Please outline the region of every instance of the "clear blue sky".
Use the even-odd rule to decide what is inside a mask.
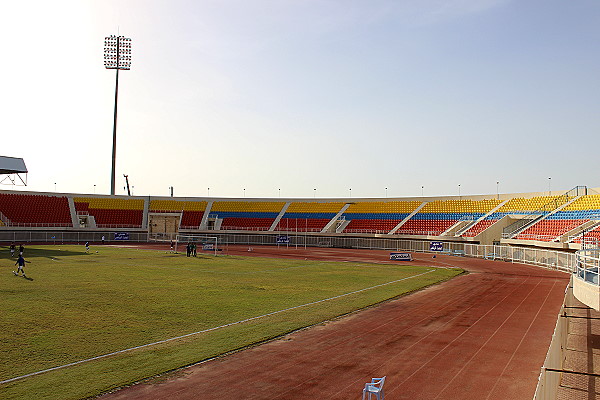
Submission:
[[[456,195],[460,184],[462,194],[495,193],[498,180],[501,192],[547,191],[550,176],[553,190],[567,190],[576,185],[600,186],[600,0],[394,0],[338,0],[85,1],[23,1],[4,3],[0,26],[3,42],[1,112],[2,155],[24,158],[29,170],[29,190],[69,192],[109,194],[115,72],[103,69],[103,37],[118,33],[132,39],[133,55],[132,70],[120,73],[117,161],[117,193],[123,194],[123,173],[129,174],[135,195],[167,195],[169,185],[181,196],[215,196],[251,197],[291,197],[321,197],[347,197],[374,197],[403,196],[432,195]]]

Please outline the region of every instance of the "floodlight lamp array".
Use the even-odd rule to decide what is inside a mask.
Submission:
[[[112,36],[105,37],[104,50],[104,64],[106,69],[114,69],[129,70],[131,66],[131,39],[120,36],[110,35]]]

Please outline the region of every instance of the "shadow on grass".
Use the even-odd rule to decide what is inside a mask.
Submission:
[[[27,260],[33,258],[37,258],[60,259],[61,257],[76,256],[81,256],[87,253],[84,251],[62,250],[58,248],[54,249],[49,249],[29,248],[25,245],[24,253],[23,257]],[[15,256],[11,258],[10,255],[9,247],[7,246],[0,247],[0,259],[4,259],[15,260],[15,262],[18,257],[18,244],[15,252]]]

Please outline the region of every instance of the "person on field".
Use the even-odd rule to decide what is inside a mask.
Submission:
[[[189,257],[190,257],[191,253],[191,243],[188,242],[186,249],[186,256]]]
[[[16,248],[14,244],[15,243],[11,243],[10,248],[11,258],[15,256],[14,255]]]
[[[21,254],[15,264],[16,265],[18,265],[18,268],[16,272],[14,271],[12,272],[16,275],[14,276],[19,276],[19,272],[20,274],[22,271],[22,276],[25,277],[26,277],[24,270],[25,262],[26,262],[23,257]]]
[[[191,245],[193,246],[192,248],[194,258],[195,257],[197,257],[197,244],[195,243]]]
[[[90,248],[89,246],[89,242],[87,242],[85,243],[86,253],[89,253],[89,248]]]
[[[170,252],[173,253],[174,251],[174,243],[172,239],[170,242]]]
[[[104,245],[105,241],[105,236],[103,235],[101,239],[102,245]]]
[[[22,243],[19,248],[19,255],[22,256],[24,252],[24,247]]]

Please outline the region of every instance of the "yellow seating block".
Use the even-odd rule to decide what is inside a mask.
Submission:
[[[289,213],[338,213],[341,209],[346,203],[342,202],[295,202],[291,203],[286,212]]]
[[[385,202],[358,202],[350,205],[344,213],[411,213],[422,203],[418,201],[393,201]]]
[[[600,195],[587,195],[579,198],[564,208],[562,209],[565,210],[596,210],[600,209]]]
[[[264,201],[266,202],[250,201],[217,201],[212,205],[211,211],[218,212],[220,211],[225,212],[274,212],[279,213],[285,204],[285,202],[272,202]]]
[[[501,201],[496,199],[472,200],[467,199],[461,200],[451,200],[436,200],[426,204],[418,213],[486,213],[490,211],[501,203]]]
[[[519,197],[511,199],[498,210],[498,212],[525,211],[535,211],[540,209],[546,205],[554,200],[556,200],[558,196],[537,196],[539,197],[528,198],[528,199]]]
[[[207,201],[190,201],[168,200],[151,200],[150,207],[150,211],[170,211],[174,212],[185,211],[206,211]]]
[[[108,209],[131,210],[144,210],[144,199],[127,199],[123,198],[101,197],[85,198],[77,197],[73,199],[76,202],[84,202],[89,204],[89,208],[96,209]]]

